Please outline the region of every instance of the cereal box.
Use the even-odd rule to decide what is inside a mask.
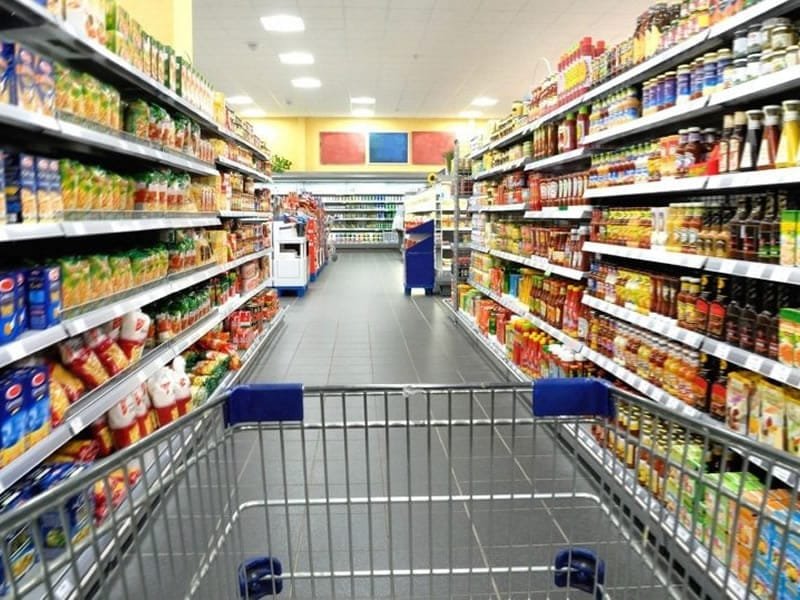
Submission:
[[[6,60],[10,60],[14,75],[14,85],[11,89],[11,103],[17,105],[21,108],[33,112],[39,112],[41,104],[36,82],[36,55],[20,44],[7,44],[3,45]]]
[[[786,401],[786,451],[797,456],[800,455],[800,390],[792,389],[785,389],[784,394]]]
[[[771,383],[765,380],[758,381],[751,406],[750,418],[751,424],[755,425],[757,437],[759,441],[770,445],[779,450],[784,450],[785,404],[782,387]]]
[[[13,54],[12,45],[8,44],[8,51],[6,44],[0,44],[0,104],[14,104],[13,92],[15,84],[15,79],[13,67]]]

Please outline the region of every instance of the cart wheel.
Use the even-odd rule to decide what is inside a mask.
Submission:
[[[256,600],[265,596],[280,594],[283,588],[281,563],[278,559],[269,557],[259,557],[241,563],[239,567],[239,589],[241,598],[246,598],[250,600]]]
[[[597,600],[603,600],[603,587],[605,580],[605,564],[593,551],[583,548],[572,548],[557,552],[554,562],[554,569],[555,575],[554,582],[556,586],[561,588],[570,587],[594,595]]]

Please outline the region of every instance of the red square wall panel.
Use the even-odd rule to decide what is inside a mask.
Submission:
[[[357,165],[364,164],[366,160],[366,150],[365,137],[363,133],[341,132],[320,132],[320,164],[325,165]]]
[[[412,133],[412,163],[416,165],[438,165],[443,166],[445,162],[443,155],[448,152],[453,150],[453,146],[455,139],[454,134],[449,132],[432,132],[416,131]]]

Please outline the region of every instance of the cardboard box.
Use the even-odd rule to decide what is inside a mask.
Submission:
[[[20,153],[21,154],[6,154],[4,161],[4,170],[7,213],[7,221],[12,224],[21,223],[34,223],[38,221],[37,203],[35,159],[32,155]]]
[[[47,266],[30,269],[28,276],[28,297],[29,325],[31,329],[41,330],[46,329],[60,322],[62,307],[62,297],[60,268],[56,266]]]

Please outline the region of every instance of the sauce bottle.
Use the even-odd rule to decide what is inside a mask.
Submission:
[[[740,337],[739,330],[739,324],[744,304],[744,292],[745,294],[744,280],[740,278],[733,278],[731,285],[731,300],[727,308],[725,324],[725,342],[734,346],[738,346]]]
[[[687,306],[689,295],[690,277],[680,277],[680,290],[677,296],[677,323],[679,327],[688,329],[687,310]]]
[[[755,342],[755,334],[756,320],[758,313],[758,305],[759,288],[757,280],[747,280],[746,287],[746,302],[739,318],[739,347],[748,351],[753,351]]]
[[[727,383],[729,364],[724,360],[720,360],[718,374],[711,386],[709,408],[709,414],[714,419],[723,422],[726,420],[727,397]]]
[[[780,214],[778,211],[777,195],[773,192],[768,192],[766,196],[762,218],[759,224],[757,255],[757,261],[769,263],[773,261],[773,240],[774,230],[776,226],[776,213]],[[780,230],[779,219],[777,222],[778,236]]]
[[[708,412],[709,408],[709,399],[712,382],[711,376],[710,361],[708,355],[702,352],[698,352],[696,357],[697,367],[692,383],[692,403],[694,407],[703,412]]]
[[[729,170],[729,153],[730,139],[733,133],[734,121],[734,114],[728,114],[723,116],[723,130],[719,145],[719,173],[727,173]]]
[[[798,144],[800,143],[800,100],[787,100],[782,103],[782,112],[783,124],[778,149],[776,153],[775,164],[777,168],[783,168],[793,166],[797,163]]]
[[[579,109],[576,121],[576,135],[577,145],[582,145],[584,137],[589,133],[589,106],[583,106]]]
[[[772,282],[763,282],[761,298],[761,310],[758,314],[756,320],[754,343],[754,352],[762,356],[769,356],[769,345],[770,331],[773,321],[776,317],[777,309],[776,311],[777,295],[776,284]]]
[[[728,293],[728,285],[729,281],[728,277],[722,276],[716,276],[716,294],[709,307],[709,314],[707,330],[708,335],[717,340],[722,340],[724,336],[727,307],[729,299]]]
[[[714,281],[712,276],[707,274],[703,274],[700,279],[701,290],[695,302],[694,315],[693,330],[703,334],[707,329],[711,302],[714,296]]]
[[[715,240],[714,257],[725,258],[730,256],[731,240],[731,236],[730,229],[728,225],[730,221],[733,217],[736,211],[736,207],[733,203],[726,201],[721,205],[720,212],[720,228]]]
[[[742,244],[741,240],[743,235],[742,229],[745,221],[749,213],[748,209],[749,205],[747,196],[742,195],[736,197],[736,210],[728,224],[728,228],[730,235],[730,249],[729,254],[730,258],[739,259],[743,258],[741,253]]]
[[[781,107],[777,105],[769,105],[763,107],[764,118],[763,123],[763,133],[759,149],[758,157],[756,166],[758,170],[766,170],[775,168],[776,158],[781,132],[780,129]]]
[[[744,144],[747,131],[747,116],[745,112],[741,111],[737,111],[734,115],[734,124],[732,133],[730,137],[728,155],[729,155],[728,164],[728,168],[729,172],[734,172],[738,171],[742,156],[742,151]]]
[[[760,226],[763,218],[766,200],[764,196],[761,195],[752,197],[751,202],[751,209],[741,228],[740,247],[740,258],[749,261],[756,261],[758,258],[758,247]]]
[[[739,163],[739,171],[750,171],[756,168],[760,146],[763,134],[764,111],[757,109],[746,111],[747,123],[747,129]]]

